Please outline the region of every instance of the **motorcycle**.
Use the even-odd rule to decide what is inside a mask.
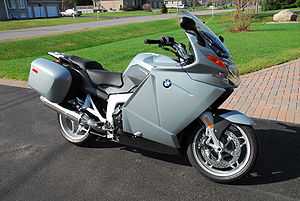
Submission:
[[[41,95],[40,99],[44,105],[57,112],[60,131],[63,137],[68,141],[77,145],[86,145],[96,136],[122,144],[139,147],[143,149],[170,154],[175,152],[186,154],[189,161],[203,175],[216,182],[225,183],[232,182],[240,179],[248,173],[254,165],[258,149],[256,137],[252,129],[253,121],[240,112],[222,109],[218,108],[231,94],[240,82],[238,69],[233,62],[229,51],[224,44],[224,38],[215,34],[197,17],[188,12],[180,14],[180,26],[183,30],[188,40],[188,49],[185,44],[176,42],[174,38],[165,36],[158,40],[146,39],[144,44],[152,44],[174,53],[175,58],[153,53],[140,53],[134,57],[125,71],[121,73],[108,71],[98,62],[71,55],[55,52],[48,52],[55,59],[52,61],[42,58],[32,61],[28,85]]]

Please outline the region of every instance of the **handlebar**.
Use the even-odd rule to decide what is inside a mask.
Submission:
[[[149,39],[145,39],[144,44],[161,44],[161,40],[155,40]]]
[[[146,39],[144,42],[146,44],[156,44],[166,46],[174,46],[172,45],[176,44],[175,39],[172,37],[165,36],[163,37],[159,40]]]
[[[188,61],[190,57],[187,52],[186,49],[185,45],[181,43],[177,43],[173,37],[165,36],[164,36],[159,40],[146,39],[144,42],[144,44],[156,44],[160,47],[168,51],[170,51],[174,53],[178,58],[179,61],[183,61],[184,63]],[[169,47],[171,48],[168,48]]]

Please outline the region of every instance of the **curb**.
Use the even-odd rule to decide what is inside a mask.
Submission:
[[[258,71],[252,72],[242,75],[240,76],[242,77],[246,77],[252,75],[253,75],[264,72],[270,71],[274,69],[275,68],[281,68],[294,63],[300,62],[300,58],[298,59],[293,60],[283,63],[279,64],[269,67],[268,67],[264,69],[262,69]]]
[[[10,79],[0,79],[0,85],[3,85],[15,87],[25,88],[29,88],[27,84],[27,81],[16,80]]]

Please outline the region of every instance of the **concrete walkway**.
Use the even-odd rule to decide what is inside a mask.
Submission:
[[[221,107],[229,109],[238,110],[253,118],[273,120],[300,124],[300,59],[279,65],[263,70],[241,76],[241,84]],[[21,87],[27,87],[27,82],[23,81],[5,80],[0,80],[0,85],[5,85]]]
[[[0,85],[4,85],[9,86],[23,88],[28,88],[27,81],[16,80],[6,79],[0,79]]]
[[[223,105],[225,108],[238,110],[243,112],[252,117],[262,119],[275,120],[280,121],[300,124],[300,59],[293,61],[270,68],[242,76],[242,81],[239,87]]]
[[[76,31],[94,28],[101,27],[105,27],[132,23],[145,22],[151,21],[168,19],[175,18],[178,14],[166,14],[162,15],[142,16],[127,17],[109,20],[97,21],[84,23],[80,23],[63,25],[54,26],[40,27],[31,28],[5,31],[0,31],[0,42],[3,41],[21,39],[26,38],[30,38],[48,35],[58,34],[60,33]],[[208,15],[212,12],[209,10],[202,11],[192,12],[197,15]],[[230,12],[233,10],[231,8],[226,10],[215,10],[214,12],[215,14],[219,13]]]

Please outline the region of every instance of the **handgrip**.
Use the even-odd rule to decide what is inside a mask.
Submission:
[[[157,40],[147,39],[144,41],[144,44],[161,44],[161,40]]]

